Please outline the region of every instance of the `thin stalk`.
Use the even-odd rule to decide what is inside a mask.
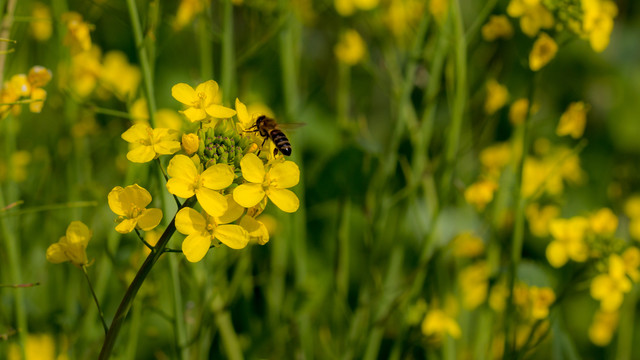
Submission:
[[[135,0],[126,0],[130,16],[136,47],[138,51],[139,60],[142,72],[149,113],[149,120],[152,127],[155,127],[156,99],[155,101],[154,83],[151,62],[144,44],[144,38],[137,8]]]
[[[468,29],[466,33],[466,37],[467,45],[470,44],[477,34],[481,26],[485,23],[488,16],[490,15],[497,3],[497,0],[487,0],[484,7],[482,9],[477,15],[474,20],[474,21]]]
[[[134,229],[134,230],[138,237],[141,241],[149,250],[153,250],[154,249],[153,245],[152,245],[145,240],[143,236],[142,236],[137,228]]]
[[[350,66],[341,62],[338,62],[338,80],[337,98],[336,102],[337,106],[337,110],[338,122],[342,130],[349,130],[349,119],[350,87]]]
[[[158,242],[141,267],[126,292],[117,310],[102,347],[100,354],[99,359],[108,359],[110,355],[125,318],[139,290],[152,268],[164,251],[163,251],[176,229],[175,226],[175,214],[172,220],[158,241]],[[196,202],[196,198],[193,197],[185,201],[181,208],[190,207]]]
[[[102,323],[105,334],[106,335],[108,331],[108,326],[107,328],[106,322],[104,318],[104,314],[100,305],[92,284],[90,279],[86,270],[86,265],[82,265],[81,269],[87,281],[91,293],[99,313],[100,318]]]
[[[222,68],[221,79],[223,102],[226,103],[231,99],[234,94],[235,72],[235,60],[234,33],[233,8],[233,4],[231,0],[223,0],[223,18],[222,51]]]
[[[618,335],[618,340],[616,354],[616,360],[632,359],[632,351],[634,343],[634,329],[636,306],[640,288],[636,285],[631,292],[626,296],[620,313],[625,315],[621,317]]]
[[[95,201],[77,201],[75,202],[71,202],[59,204],[52,204],[32,207],[20,210],[10,211],[10,209],[4,209],[0,210],[0,217],[5,217],[16,216],[41,212],[52,211],[62,209],[74,208],[85,207],[94,207],[99,204]]]
[[[184,320],[184,316],[182,296],[181,292],[178,265],[178,258],[174,256],[169,256],[169,265],[171,277],[171,281],[174,304],[174,317],[173,317],[175,329],[176,342],[179,348],[180,359],[184,360],[189,359],[189,348],[187,345],[187,340],[188,336]]]

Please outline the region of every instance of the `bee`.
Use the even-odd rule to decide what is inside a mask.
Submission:
[[[279,126],[275,120],[264,115],[260,115],[256,120],[255,124],[248,131],[258,132],[264,139],[261,148],[269,138],[272,140],[275,146],[274,153],[274,157],[279,151],[286,156],[290,156],[292,151],[291,145],[286,135],[280,130]],[[302,125],[300,124],[290,124],[293,125]]]

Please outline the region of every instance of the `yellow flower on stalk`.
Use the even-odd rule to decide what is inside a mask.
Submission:
[[[446,18],[448,13],[449,7],[449,0],[430,0],[428,8],[430,14],[433,15],[437,22],[441,24]]]
[[[49,246],[46,252],[46,257],[48,261],[55,264],[69,261],[73,264],[80,267],[88,264],[88,260],[86,250],[88,243],[92,236],[92,232],[85,224],[80,221],[72,221],[66,231],[66,236],[61,237],[58,242]]]
[[[558,268],[563,266],[570,259],[577,262],[583,262],[587,260],[588,256],[588,247],[584,240],[585,234],[589,227],[589,223],[587,219],[583,217],[574,217],[570,219],[555,219],[551,221],[549,228],[551,234],[554,239],[548,245],[546,249],[546,256],[550,264],[554,267]]]
[[[279,208],[284,211],[290,213],[297,211],[299,204],[299,200],[295,194],[291,191],[287,189],[294,186],[299,183],[300,172],[298,167],[294,162],[290,161],[279,162],[272,165],[267,172],[265,166],[261,160],[253,153],[249,153],[242,158],[241,163],[242,176],[247,183],[239,185],[233,192],[234,200],[243,207],[250,208],[257,205],[267,197]]]
[[[495,79],[490,79],[487,83],[486,87],[487,89],[487,94],[485,104],[485,113],[491,115],[504,106],[508,100],[509,94],[507,87],[498,83]]]
[[[389,4],[384,17],[384,21],[386,25],[393,34],[399,41],[403,41],[407,37],[415,30],[417,23],[424,16],[424,9],[425,5],[423,1],[417,0],[391,0]]]
[[[491,289],[488,301],[490,307],[497,313],[503,312],[506,306],[507,299],[510,293],[510,289],[506,286],[505,281],[500,281],[494,285]]]
[[[269,232],[265,224],[261,221],[257,220],[249,215],[245,215],[240,219],[239,225],[245,229],[248,233],[250,240],[254,241],[260,245],[266,244],[269,240]]]
[[[480,180],[470,185],[465,191],[464,195],[466,202],[474,206],[478,211],[482,211],[486,206],[489,203],[493,200],[494,193],[498,186],[498,184],[491,180]]]
[[[488,22],[481,28],[482,37],[487,41],[493,41],[500,38],[507,39],[511,38],[513,35],[513,28],[507,17],[504,15],[491,15]]]
[[[634,195],[633,195],[627,199],[624,205],[624,211],[627,216],[632,219],[640,218],[640,195],[636,194]]]
[[[32,8],[31,15],[33,19],[30,23],[30,32],[34,39],[38,41],[43,42],[47,40],[51,37],[53,29],[51,14],[50,8],[46,5],[40,2],[34,2]]]
[[[338,60],[346,65],[353,66],[361,62],[365,56],[367,51],[365,42],[356,30],[351,29],[341,34],[339,42],[334,46],[334,53]]]
[[[29,333],[27,336],[25,346],[26,360],[62,360],[67,359],[62,353],[56,358],[56,345],[54,341],[54,337],[50,334],[33,334]],[[8,360],[22,360],[22,353],[20,347],[17,343],[12,342],[8,344]]]
[[[246,230],[242,226],[226,224],[218,218],[213,217],[206,213],[202,214],[191,208],[183,208],[177,213],[175,222],[177,231],[187,236],[182,243],[182,251],[189,262],[198,262],[205,256],[210,247],[216,239],[233,249],[242,249],[248,244],[249,236]]]
[[[525,212],[527,220],[529,224],[529,228],[532,234],[537,237],[543,238],[549,236],[549,229],[551,221],[557,218],[560,214],[560,208],[554,205],[546,205],[542,207],[537,203],[532,203],[526,207]]]
[[[619,317],[618,311],[609,311],[597,310],[594,316],[593,323],[589,326],[588,334],[590,341],[595,345],[603,347],[609,344],[618,325]]]
[[[547,318],[549,314],[549,308],[556,298],[555,294],[551,288],[547,287],[543,287],[539,288],[535,286],[531,286],[529,289],[529,295],[531,303],[531,319],[539,320]]]
[[[623,252],[621,256],[623,260],[625,268],[625,271],[630,278],[635,282],[640,282],[640,273],[639,269],[640,265],[640,249],[633,246],[628,248]]]
[[[535,102],[530,110],[529,109],[529,103],[528,99],[524,98],[520,98],[512,103],[509,110],[509,118],[510,122],[514,125],[518,125],[524,123],[526,119],[528,109],[531,113],[530,116],[538,112],[538,106]]]
[[[489,267],[486,261],[480,261],[472,265],[468,266],[461,271],[459,277],[459,282],[463,297],[463,306],[467,309],[472,310],[479,306],[486,300],[488,292]]]
[[[538,71],[553,59],[557,53],[558,47],[555,41],[549,36],[545,33],[541,33],[534,43],[533,48],[529,56],[529,65],[532,71]]]
[[[582,0],[581,4],[584,12],[583,16],[582,29],[588,36],[590,44],[594,51],[601,52],[607,48],[610,40],[610,35],[613,29],[614,23],[613,19],[617,14],[618,10],[615,2],[606,0]]]
[[[101,51],[97,46],[93,46],[90,50],[81,52],[72,56],[71,61],[71,65],[69,69],[69,86],[77,95],[84,98],[91,94],[96,87],[102,68],[100,61],[101,55]]]
[[[590,287],[590,293],[593,298],[600,301],[600,306],[601,310],[609,312],[617,310],[622,304],[624,297],[624,293],[630,292],[632,285],[631,281],[626,277],[625,264],[622,258],[616,254],[612,254],[609,258],[608,272],[597,276],[592,281]]]
[[[177,10],[175,19],[173,22],[173,26],[175,30],[179,30],[187,25],[192,23],[193,18],[204,10],[205,6],[209,4],[209,0],[182,0],[179,5]]]
[[[604,208],[599,210],[594,214],[590,216],[589,220],[591,229],[595,234],[607,237],[613,236],[617,228],[618,224],[618,218],[609,208]]]
[[[459,338],[461,335],[461,331],[460,327],[454,318],[446,313],[442,309],[434,308],[428,310],[421,324],[421,329],[423,334],[428,337],[433,337],[438,341],[442,340],[445,335],[448,335],[455,339]]]
[[[213,80],[210,80],[198,85],[195,90],[187,84],[183,83],[176,84],[172,88],[172,96],[188,108],[181,112],[192,122],[205,120],[209,116],[216,119],[225,118],[230,118],[236,114],[235,110],[220,105],[221,101],[221,94],[219,91],[218,83]]]
[[[90,34],[93,26],[83,21],[83,16],[76,12],[68,12],[62,15],[62,21],[67,25],[67,33],[64,40],[65,45],[69,46],[73,54],[76,53],[88,51],[91,49],[92,45]]]
[[[152,129],[151,127],[143,123],[139,123],[132,126],[120,136],[126,141],[132,144],[131,149],[127,154],[127,159],[133,162],[140,163],[144,163],[152,160],[160,155],[169,155],[181,150],[180,142],[177,140],[178,132],[174,130],[163,128]]]
[[[520,26],[523,32],[529,37],[533,37],[543,28],[547,29],[553,27],[554,23],[554,19],[552,13],[543,5],[541,0],[511,0],[507,8],[507,12],[511,17],[520,18]]]
[[[111,210],[119,216],[117,222],[119,222],[115,230],[123,234],[129,233],[136,228],[146,231],[151,230],[159,224],[162,218],[162,210],[155,208],[145,208],[151,203],[152,198],[149,192],[145,189],[136,184],[124,188],[119,186],[113,188],[108,195],[108,203]]]
[[[379,0],[335,0],[334,5],[337,13],[342,16],[349,16],[353,14],[357,10],[362,10],[364,11],[371,10],[378,6]]]
[[[168,174],[171,178],[166,185],[169,192],[181,198],[189,198],[195,195],[203,209],[210,215],[216,217],[222,216],[226,212],[228,207],[227,200],[219,191],[224,189],[231,185],[235,177],[232,167],[226,164],[215,164],[203,171],[197,167],[195,163],[188,157],[184,155],[176,155],[171,160],[167,169]]]
[[[485,249],[484,243],[482,239],[471,232],[466,231],[457,235],[452,241],[453,255],[460,258],[471,258],[479,256],[483,254]]]
[[[569,135],[575,139],[579,138],[583,135],[586,123],[586,115],[590,107],[583,102],[575,102],[570,104],[566,111],[562,115],[556,129],[556,134],[559,136]]]
[[[489,174],[489,178],[496,179],[499,177],[500,171],[511,161],[512,148],[511,144],[505,142],[493,144],[482,150],[479,157],[484,171]]]
[[[110,51],[105,54],[103,61],[103,65],[101,69],[100,77],[103,84],[120,99],[126,100],[132,97],[136,92],[141,80],[141,70],[136,66],[130,64],[126,55],[120,51]]]

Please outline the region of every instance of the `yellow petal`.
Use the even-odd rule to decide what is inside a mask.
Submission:
[[[260,245],[266,244],[269,240],[269,234],[268,230],[265,225],[261,222],[256,220],[250,216],[244,216],[240,221],[239,225],[245,229],[248,232],[251,239],[255,239]]]
[[[206,118],[206,113],[204,109],[195,108],[191,107],[181,112],[192,122],[200,121]]]
[[[40,101],[35,101],[31,103],[30,102],[29,108],[31,112],[36,113],[40,113],[44,105],[44,100],[46,99],[47,93],[44,89],[40,88],[36,88],[32,90],[31,96],[31,100],[38,100]]]
[[[162,210],[155,208],[145,209],[142,213],[138,218],[138,222],[137,224],[139,228],[145,231],[148,231],[154,228],[159,224],[162,219]]]
[[[210,101],[214,100],[218,92],[219,88],[219,86],[217,82],[213,80],[209,80],[205,82],[198,85],[195,90],[196,94],[201,93],[205,95],[206,95],[207,100]]]
[[[157,129],[153,129],[152,135],[155,143],[166,141],[178,140],[179,134],[179,132],[173,129],[167,128],[155,128]]]
[[[108,195],[108,204],[111,210],[116,214],[121,216],[125,216],[127,212],[128,207],[120,201],[120,196],[124,189],[123,187],[117,186],[112,189]]]
[[[253,125],[245,104],[243,104],[237,97],[235,103],[235,108],[237,113],[237,117],[244,131],[248,128]]]
[[[184,155],[175,155],[171,160],[168,166],[167,171],[169,176],[173,178],[177,178],[186,181],[190,181],[194,183],[197,176],[199,172],[192,160],[188,157]]]
[[[168,155],[173,154],[180,150],[181,146],[180,142],[172,140],[168,141],[162,141],[154,144],[153,149],[155,153],[163,155]]]
[[[263,182],[265,175],[264,165],[262,161],[253,153],[249,153],[243,157],[240,164],[241,166],[243,178],[247,181],[260,184]]]
[[[153,146],[148,146],[142,145],[135,148],[128,152],[126,156],[128,160],[137,163],[144,163],[150,161],[154,159],[156,155],[155,151],[153,150]]]
[[[122,234],[126,234],[132,232],[135,228],[137,224],[137,218],[133,218],[135,219],[126,219],[119,223],[115,228],[116,231]]]
[[[232,166],[225,164],[215,164],[206,169],[201,175],[201,183],[204,187],[215,190],[221,190],[227,188],[233,181],[235,176],[233,170]]]
[[[66,231],[66,236],[68,244],[82,244],[86,246],[92,236],[92,232],[83,222],[79,221],[72,221],[68,227]]]
[[[265,194],[261,184],[242,184],[235,188],[233,192],[233,197],[236,202],[242,206],[248,208],[255,206],[257,204],[264,198]]]
[[[233,200],[233,195],[228,193],[225,197],[227,204],[227,209],[224,214],[216,219],[218,224],[224,224],[232,222],[240,218],[246,209]]]
[[[225,107],[221,105],[213,104],[209,105],[206,109],[206,113],[215,118],[228,118],[232,117],[236,115],[236,111],[230,108]]]
[[[300,175],[300,171],[298,167],[294,162],[290,161],[286,161],[282,163],[278,163],[273,166],[269,172],[269,178],[275,181],[274,187],[281,189],[289,188],[298,184]]]
[[[194,233],[186,237],[182,244],[182,250],[184,254],[188,261],[193,262],[198,262],[205,256],[208,251],[211,244],[211,237],[206,235],[206,233]]]
[[[201,187],[195,190],[198,201],[204,210],[211,216],[215,217],[219,217],[223,215],[227,209],[227,202],[223,195],[216,191]]]
[[[148,142],[150,141],[149,132],[151,129],[147,124],[143,124],[139,123],[141,124],[136,124],[132,126],[126,131],[121,135],[122,139],[130,143],[139,143],[140,139]]]
[[[285,189],[280,189],[272,188],[269,192],[268,196],[271,201],[279,208],[284,211],[290,213],[297,211],[299,207],[299,200],[296,195],[292,191]]]
[[[62,246],[58,243],[53,243],[55,244],[50,245],[47,250],[46,253],[46,257],[47,261],[48,261],[55,264],[64,262],[69,260],[69,259],[66,255]]]
[[[196,93],[192,87],[184,83],[180,83],[173,86],[171,90],[173,97],[180,102],[186,105],[192,105],[193,102],[197,100]]]
[[[563,266],[568,260],[568,255],[564,247],[559,241],[553,241],[546,247],[546,256],[549,262],[553,267],[558,268]]]
[[[247,231],[240,226],[236,225],[219,225],[214,231],[214,236],[224,244],[233,249],[241,249],[245,247],[248,243],[249,239]]]
[[[172,178],[167,181],[166,186],[168,191],[172,194],[185,199],[192,197],[195,193],[195,188],[194,183],[190,181],[186,181],[182,179]]]
[[[138,184],[134,184],[126,187],[122,192],[119,197],[120,201],[126,204],[130,204],[136,207],[140,208],[144,208],[151,202],[152,198],[150,193],[145,189],[139,186]]]
[[[207,225],[204,217],[200,213],[195,210],[191,208],[183,208],[176,214],[175,221],[176,229],[181,233],[185,235],[198,234],[205,231]]]

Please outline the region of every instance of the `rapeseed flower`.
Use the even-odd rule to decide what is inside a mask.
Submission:
[[[636,283],[640,281],[640,273],[639,269],[640,265],[640,249],[633,246],[626,249],[621,255],[625,268],[626,274],[630,277],[632,281],[636,282]]]
[[[54,338],[51,334],[34,334],[28,333],[26,339],[25,348],[26,360],[59,360],[68,359],[62,353],[56,357],[56,346]],[[8,350],[7,354],[8,360],[23,360],[20,346],[16,343],[11,342],[8,346]]]
[[[452,248],[452,252],[455,257],[464,258],[473,258],[481,255],[484,253],[485,247],[484,243],[482,239],[471,232],[466,231],[459,234],[453,239],[451,244]]]
[[[511,17],[520,18],[520,26],[522,30],[527,36],[532,37],[537,35],[541,28],[550,29],[554,24],[554,19],[552,13],[543,5],[541,0],[511,0],[507,8],[507,12]]]
[[[468,266],[461,271],[459,277],[459,282],[462,293],[463,302],[462,303],[466,309],[473,310],[484,302],[487,297],[489,286],[488,280],[489,278],[489,267],[486,261],[481,261]]]
[[[33,19],[30,23],[30,33],[35,40],[42,42],[47,41],[51,37],[53,30],[53,26],[52,22],[51,11],[49,7],[41,2],[34,2],[32,8],[31,15]]]
[[[202,214],[191,208],[183,208],[177,213],[175,222],[177,231],[187,236],[182,243],[182,251],[189,262],[197,262],[202,259],[216,239],[222,243],[233,249],[242,249],[248,244],[249,236],[246,230],[242,226],[226,224],[226,221],[221,221],[219,217],[213,217],[206,213]]]
[[[103,64],[101,68],[100,77],[103,85],[116,95],[119,99],[126,100],[132,97],[136,92],[141,80],[141,72],[138,67],[130,64],[125,54],[120,51],[108,51],[103,58]]]
[[[249,215],[245,215],[240,219],[239,225],[244,228],[247,232],[250,240],[254,241],[260,245],[266,244],[269,240],[269,232],[265,224],[261,221],[257,220]]]
[[[509,110],[509,119],[512,124],[517,126],[524,123],[527,115],[527,111],[530,111],[530,115],[536,114],[538,110],[538,106],[535,102],[529,110],[529,100],[525,98],[520,98],[512,103]]]
[[[178,132],[174,130],[163,128],[159,128],[153,129],[149,126],[143,123],[139,123],[132,126],[121,135],[123,139],[131,144],[131,148],[127,155],[127,159],[133,162],[140,163],[144,163],[152,160],[160,155],[170,155],[180,150],[181,146],[179,141],[177,141],[178,136]]]
[[[167,181],[166,187],[170,193],[181,198],[189,198],[195,195],[203,209],[211,216],[218,217],[222,216],[227,210],[228,206],[226,198],[219,191],[229,187],[235,178],[234,172],[232,167],[226,164],[214,164],[202,172],[201,166],[196,166],[192,159],[184,155],[176,155],[171,160],[167,169],[168,175],[172,178]]]
[[[546,256],[550,264],[554,267],[558,268],[563,266],[570,259],[577,262],[583,262],[587,260],[589,254],[587,245],[585,241],[586,233],[589,227],[589,223],[587,219],[583,217],[574,217],[570,219],[555,219],[551,221],[549,228],[551,234],[554,240],[550,242],[546,249]]]
[[[66,235],[60,238],[58,242],[49,246],[46,252],[46,257],[48,261],[55,264],[69,261],[74,265],[80,267],[88,264],[88,260],[86,250],[88,243],[92,236],[92,232],[85,224],[80,221],[72,221],[66,231]]]
[[[67,27],[67,33],[64,40],[65,45],[69,46],[72,53],[76,53],[89,51],[91,49],[92,45],[90,33],[93,27],[88,23],[84,21],[82,15],[76,12],[68,12],[62,15],[62,20]]]
[[[339,42],[334,46],[334,53],[339,61],[350,66],[354,66],[362,61],[366,54],[366,45],[364,41],[357,31],[351,29],[341,34]]]
[[[500,38],[507,39],[511,38],[513,35],[513,28],[507,17],[503,15],[491,15],[488,22],[481,28],[482,38],[487,41],[493,41]]]
[[[487,89],[487,94],[485,104],[485,112],[489,115],[493,114],[507,103],[509,97],[509,93],[507,88],[503,85],[499,84],[495,79],[490,79],[487,83],[486,87]]]
[[[618,218],[609,208],[604,208],[599,210],[594,214],[590,216],[589,220],[591,229],[595,234],[602,236],[609,237],[613,236],[617,228],[618,224]]]
[[[553,59],[557,53],[558,47],[555,41],[549,36],[545,33],[541,33],[534,43],[533,48],[529,56],[529,65],[532,71],[538,71]]]
[[[162,218],[162,210],[155,208],[147,209],[146,207],[151,203],[152,198],[149,192],[145,189],[136,184],[124,188],[119,186],[112,189],[108,195],[108,203],[111,210],[118,215],[118,224],[115,229],[120,233],[125,234],[130,232],[137,228],[146,231],[153,229],[159,224]]]
[[[174,29],[179,30],[186,26],[186,25],[191,24],[194,17],[202,12],[209,3],[209,0],[182,0],[179,5],[176,14],[175,20],[173,21],[173,25]]]
[[[610,343],[619,321],[619,311],[610,311],[596,310],[593,321],[588,330],[588,335],[591,342],[598,346],[606,346]]]
[[[566,111],[562,115],[556,129],[556,134],[559,136],[569,135],[575,139],[579,138],[583,135],[586,123],[586,115],[590,107],[582,102],[575,102],[570,104]]]
[[[429,13],[434,16],[434,17],[439,24],[442,24],[446,18],[448,14],[449,6],[449,0],[430,0],[428,7]]]
[[[194,154],[194,153],[198,151],[200,140],[197,134],[183,134],[181,144],[182,148],[188,156],[190,156]]]
[[[551,288],[545,287],[540,288],[536,286],[531,286],[529,289],[529,295],[531,303],[531,309],[530,315],[532,319],[539,320],[547,318],[549,314],[549,308],[556,298],[555,294]]]
[[[220,94],[218,83],[212,80],[210,80],[198,85],[195,90],[187,84],[181,83],[177,84],[172,87],[172,96],[188,108],[181,112],[192,122],[205,120],[209,116],[216,119],[225,118],[230,118],[236,114],[235,110],[220,105],[221,101],[221,92]]]
[[[295,194],[291,191],[287,189],[294,186],[299,182],[300,172],[298,166],[292,161],[277,162],[266,167],[263,163],[255,154],[249,153],[243,157],[240,163],[243,177],[246,183],[240,185],[234,189],[233,194],[234,200],[243,207],[250,208],[256,206],[267,197],[279,208],[284,211],[291,213],[296,211],[299,206],[299,200]]]
[[[379,0],[334,0],[334,6],[338,14],[345,17],[353,14],[357,10],[362,10],[364,11],[371,10],[378,6]]]
[[[72,56],[68,76],[69,74],[69,86],[72,91],[80,97],[84,98],[90,95],[96,87],[102,70],[101,57],[101,51],[97,46],[93,46],[89,51],[84,51]]]
[[[551,221],[557,218],[560,214],[560,207],[553,205],[549,205],[541,206],[537,203],[532,203],[526,207],[525,212],[526,217],[529,224],[529,228],[532,234],[537,237],[543,238],[549,236],[549,228]]]
[[[462,333],[459,325],[456,321],[453,313],[455,313],[457,304],[451,303],[455,300],[451,300],[446,309],[439,309],[438,306],[433,304],[429,306],[421,325],[421,330],[424,335],[436,342],[441,342],[446,334],[455,339],[459,338]]]
[[[470,185],[465,191],[464,195],[466,202],[474,206],[478,211],[482,211],[486,206],[489,203],[493,200],[494,193],[498,186],[497,183],[491,180],[480,180]]]
[[[610,35],[613,29],[614,23],[613,19],[617,14],[618,10],[615,2],[607,0],[581,0],[583,15],[582,29],[589,39],[590,44],[594,51],[601,52],[607,48],[610,40]]]
[[[592,281],[590,287],[590,293],[593,298],[600,301],[600,306],[601,310],[608,312],[616,311],[622,304],[624,297],[624,293],[631,291],[632,283],[626,275],[624,259],[616,254],[609,255],[608,271],[595,277]]]

